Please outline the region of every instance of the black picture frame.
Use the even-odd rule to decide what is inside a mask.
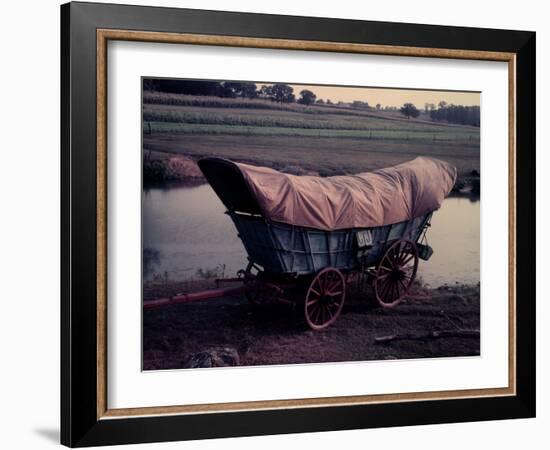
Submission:
[[[535,36],[533,32],[256,14],[88,3],[76,3],[61,5],[61,342],[61,443],[71,447],[307,432],[534,417],[535,411],[535,93]],[[515,101],[516,195],[516,394],[509,396],[299,408],[149,416],[110,419],[98,417],[97,366],[98,362],[97,303],[97,162],[96,111],[97,97],[96,64],[98,29],[132,30],[298,40],[515,53],[516,57]]]

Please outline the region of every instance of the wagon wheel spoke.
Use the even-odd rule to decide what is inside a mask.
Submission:
[[[397,280],[395,284],[396,286],[396,294],[397,294],[395,298],[398,299],[402,298],[403,293],[402,288],[401,281],[399,280]]]
[[[319,297],[321,296],[320,292],[319,292],[312,287],[313,288],[310,288],[312,293]]]
[[[402,285],[401,280],[397,280],[395,284],[396,288],[396,294],[397,294],[395,298],[398,299],[400,299],[401,298],[403,294],[401,288]]]
[[[319,324],[321,324],[325,323],[327,319],[326,318],[326,312],[327,310],[326,305],[321,305],[320,308],[320,317],[321,319]]]
[[[320,298],[321,297],[314,299],[307,302],[307,306],[310,306],[315,304],[319,302]]]
[[[315,312],[320,308],[320,305],[318,301],[313,301],[315,302],[308,302],[310,307],[310,311]]]
[[[401,253],[396,256],[395,261],[394,263],[395,267],[401,267],[403,264],[403,260],[406,256],[406,254],[404,255]]]
[[[320,324],[323,324],[326,320],[326,307],[322,306],[321,308],[320,306],[320,315],[321,319]]]
[[[405,273],[403,274],[403,278],[409,280],[412,278],[412,272],[413,272],[411,269],[410,273]]]
[[[397,260],[402,253],[404,248],[402,242],[398,242],[395,248],[394,253],[394,260]]]
[[[408,252],[403,254],[400,260],[400,264],[403,266],[407,265],[409,262],[415,258],[415,254],[411,252],[409,254]]]
[[[332,282],[328,283],[327,282],[326,288],[324,292],[324,296],[325,295],[331,296],[333,291],[339,289],[340,282],[339,281],[341,280],[333,280]]]
[[[320,278],[319,278],[315,281],[317,281],[317,285],[319,289],[319,291],[321,294],[324,290],[324,283],[322,279]]]
[[[319,312],[320,308],[319,305],[315,305],[317,306],[312,307],[310,311],[310,314],[313,319],[314,317],[315,322],[318,322]]]
[[[399,280],[392,280],[391,282],[391,286],[388,297],[386,298],[391,302],[392,302],[400,298],[401,296],[400,288],[399,284]]]
[[[391,279],[389,278],[389,274],[387,278],[386,276],[383,280],[382,278],[380,285],[381,289],[380,289],[383,294],[387,293],[388,289],[389,289],[391,284]]]
[[[395,243],[394,246],[392,246],[388,252],[388,259],[394,259],[398,253],[398,247]]]
[[[391,284],[390,282],[385,282],[380,290],[379,295],[382,298],[387,298],[389,295],[391,288]]]
[[[332,283],[327,287],[327,291],[330,292],[332,292],[335,288],[336,290],[343,281],[343,278],[341,279],[336,276],[332,276]]]
[[[388,295],[389,291],[391,288],[391,282],[390,280],[386,280],[386,282],[384,283],[382,288],[381,291],[382,296],[385,297]]]
[[[321,309],[319,308],[318,307],[315,311],[315,317],[314,322],[315,324],[319,324],[322,323],[321,316]]]
[[[336,297],[342,294],[342,291],[341,290],[336,292],[331,292],[327,293],[327,297],[328,296],[332,298]]]
[[[413,266],[408,266],[405,270],[403,274],[403,278],[410,280],[414,278],[415,272],[415,267]]]
[[[396,297],[397,285],[394,281],[391,286],[391,292],[390,299],[393,301]]]

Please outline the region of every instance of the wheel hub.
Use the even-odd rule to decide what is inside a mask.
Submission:
[[[397,281],[402,280],[404,279],[406,275],[406,271],[402,268],[400,267],[396,267],[392,272],[392,278]]]

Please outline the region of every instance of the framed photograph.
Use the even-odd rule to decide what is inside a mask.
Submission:
[[[535,417],[535,33],[531,32],[70,2],[61,7],[62,221],[61,376],[61,442],[70,447]]]

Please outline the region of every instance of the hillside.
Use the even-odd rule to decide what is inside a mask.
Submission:
[[[171,154],[182,154],[196,159],[205,156],[218,156],[240,161],[269,166],[281,170],[289,166],[289,161],[300,170],[317,173],[323,176],[356,173],[399,163],[421,155],[444,159],[458,167],[461,177],[468,177],[474,170],[479,171],[479,127],[432,122],[422,115],[417,119],[408,119],[394,112],[357,109],[343,106],[284,104],[263,100],[233,99],[214,97],[200,97],[172,94],[155,94],[145,93],[143,101],[143,146],[148,161],[161,161]]]

